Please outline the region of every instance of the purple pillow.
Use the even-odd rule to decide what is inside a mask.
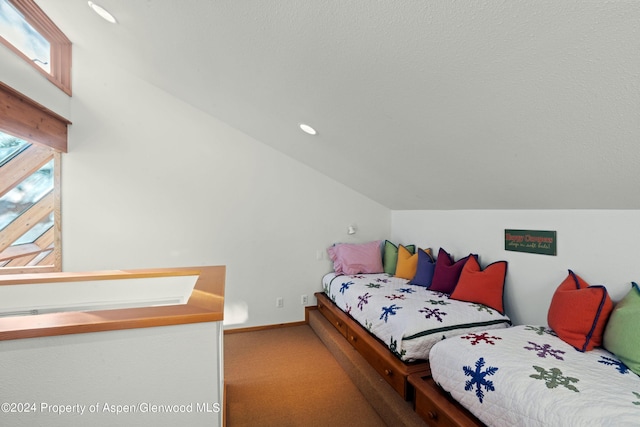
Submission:
[[[412,280],[408,283],[412,285],[423,286],[428,288],[431,284],[435,268],[435,263],[431,255],[423,250],[418,250],[418,260],[416,273]]]
[[[381,249],[381,241],[373,241],[368,243],[356,244],[350,244],[340,243],[328,248],[327,251],[334,265],[334,271],[339,274],[343,274],[350,275],[364,273],[383,273]]]
[[[455,262],[451,256],[442,248],[440,248],[436,262],[430,290],[450,294],[453,292],[456,286],[463,268],[470,256],[474,256],[477,260],[477,255],[471,254]]]

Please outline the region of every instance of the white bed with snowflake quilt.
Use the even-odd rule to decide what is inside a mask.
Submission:
[[[612,354],[601,348],[582,353],[560,339],[547,327],[515,326],[507,329],[473,333],[445,340],[433,346],[429,356],[433,380],[484,423],[490,426],[640,426],[640,377],[631,371]]]
[[[410,362],[418,360],[427,360],[430,348],[444,338],[475,331],[504,328],[511,325],[510,319],[493,309],[483,305],[450,299],[447,294],[431,291],[422,286],[410,285],[408,280],[384,274],[339,275],[330,273],[323,277],[323,291],[335,304],[386,345],[402,362]]]

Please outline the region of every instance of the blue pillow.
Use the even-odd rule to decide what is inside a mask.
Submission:
[[[435,263],[433,259],[430,254],[424,251],[420,250],[418,253],[418,262],[415,276],[413,278],[408,284],[426,287],[428,288],[431,284],[433,276],[435,269]]]

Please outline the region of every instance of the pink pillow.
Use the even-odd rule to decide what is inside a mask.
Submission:
[[[335,273],[342,274],[350,275],[364,273],[383,273],[381,246],[381,241],[373,241],[368,243],[356,244],[352,244],[340,243],[328,248],[327,251],[333,263]]]

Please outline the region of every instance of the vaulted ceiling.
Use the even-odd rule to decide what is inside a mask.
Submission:
[[[633,0],[477,0],[473,1],[433,0],[96,0],[119,20],[117,25],[108,24],[93,13],[84,0],[36,1],[72,41],[75,49],[98,50],[103,58],[258,140],[392,209],[640,209],[640,3]],[[298,123],[309,123],[319,134],[313,137],[299,131]]]

